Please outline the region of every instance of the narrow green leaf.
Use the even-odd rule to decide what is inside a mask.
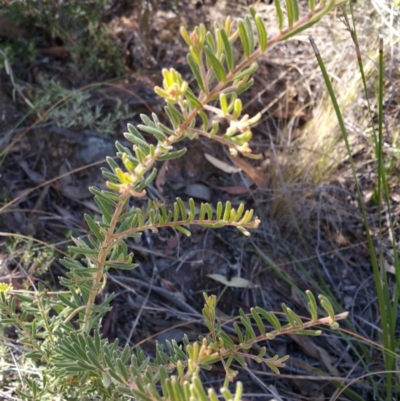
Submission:
[[[196,375],[195,375],[192,380],[192,386],[196,401],[208,401],[206,393],[202,384],[199,377]]]
[[[213,220],[213,213],[211,205],[207,203],[205,203],[204,206],[205,210],[206,220]]]
[[[84,217],[89,227],[92,232],[101,243],[104,239],[104,236],[100,231],[97,224],[96,223],[89,214],[84,214]]]
[[[189,215],[187,220],[188,222],[193,220],[195,218],[196,212],[196,206],[194,201],[193,198],[190,198],[189,201],[189,211],[190,209]]]
[[[233,323],[233,327],[238,337],[240,343],[243,343],[244,341],[244,339],[243,335],[242,330],[238,324],[239,323],[235,322]]]
[[[252,77],[249,81],[239,87],[235,92],[238,96],[239,95],[242,93],[247,91],[254,83],[254,79]]]
[[[60,353],[61,351],[62,355],[66,357],[66,359],[71,358],[69,359],[76,360],[77,356],[77,354],[75,350],[72,345],[67,342],[64,342],[60,348]],[[69,361],[65,361],[65,363],[70,363]]]
[[[254,19],[256,26],[257,31],[258,41],[260,48],[260,49],[263,53],[266,51],[268,43],[267,36],[267,32],[263,21],[261,16],[260,15],[256,15]]]
[[[181,26],[180,31],[180,33],[182,37],[188,46],[193,46],[192,40],[190,38],[189,34],[184,26]]]
[[[189,53],[192,57],[194,62],[200,67],[202,66],[202,63],[200,54],[195,50],[193,46],[192,45],[189,49]]]
[[[238,81],[253,74],[253,73],[257,71],[258,67],[258,63],[254,62],[249,67],[235,75],[234,79]]]
[[[224,215],[223,216],[223,220],[226,221],[229,219],[231,212],[231,202],[229,201],[227,201],[225,205]]]
[[[235,344],[231,338],[230,338],[228,334],[222,331],[221,330],[218,334],[218,338],[219,337],[223,340],[224,346],[224,347],[228,348],[233,349],[235,348]]]
[[[187,149],[186,148],[182,148],[182,149],[163,154],[163,155],[158,156],[157,160],[162,161],[180,158],[181,157],[185,154]]]
[[[247,34],[245,26],[242,20],[239,20],[238,23],[239,33],[243,48],[244,53],[247,59],[249,57],[251,53],[250,52],[249,37],[248,39]]]
[[[321,305],[328,314],[332,321],[336,320],[335,319],[335,315],[334,310],[332,305],[327,297],[321,294],[318,296]]]
[[[279,369],[272,363],[268,361],[266,361],[266,365],[277,375],[281,374],[280,373]]]
[[[107,155],[106,160],[112,170],[115,171],[115,169],[119,167],[118,165],[112,157],[108,156]]]
[[[147,153],[141,147],[135,146],[134,149],[136,156],[139,161],[140,164],[144,164],[144,162],[147,156]]]
[[[247,367],[247,365],[246,361],[241,355],[235,354],[234,353],[233,358],[237,361],[238,361],[241,367],[243,368]],[[235,372],[234,370],[233,372]]]
[[[168,392],[168,388],[167,387],[166,382],[168,379],[168,375],[167,371],[163,365],[163,364],[160,363],[159,370],[160,381],[161,385],[162,393],[166,399],[170,396]]]
[[[164,109],[170,119],[170,120],[176,129],[185,119],[184,117],[173,105],[169,104],[164,108]]]
[[[1,323],[5,325],[6,324],[15,324],[16,322],[16,320],[12,318],[1,318]]]
[[[262,358],[266,355],[267,350],[265,346],[263,346],[262,348],[261,346],[259,353],[256,358],[256,360],[259,364],[260,363],[262,362]]]
[[[127,368],[125,364],[124,364],[120,358],[117,358],[116,361],[118,367],[119,373],[121,373],[127,383],[128,380],[128,376],[129,377]]]
[[[301,329],[303,330],[298,329],[300,330],[295,330],[291,333],[294,334],[302,335],[315,336],[319,336],[323,333],[322,332],[321,330]]]
[[[249,45],[249,51],[251,55],[254,51],[254,35],[251,23],[251,18],[250,20],[249,16],[246,16],[244,20],[244,24],[246,31],[247,36]]]
[[[108,348],[106,346],[104,349],[103,355],[104,361],[106,365],[106,366],[110,367],[114,366],[114,364],[110,356],[110,353]]]
[[[169,377],[165,382],[165,390],[168,395],[168,398],[166,397],[165,399],[172,398],[173,394],[173,390],[171,380]],[[173,400],[175,401],[175,399]]]
[[[44,357],[43,356],[40,352],[32,351],[34,352],[30,352],[24,353],[24,355],[27,359],[28,358],[39,360],[40,360]],[[6,323],[5,320],[2,319],[2,324],[5,323]],[[28,397],[27,399],[29,399]]]
[[[90,338],[89,340],[88,338],[87,345],[87,350],[86,348],[87,352],[90,348],[90,350],[94,355],[98,355],[98,352],[96,349],[94,342],[92,338]],[[97,356],[96,359],[99,359],[99,357]]]
[[[117,149],[121,155],[124,153],[128,154],[128,155],[132,156],[130,149],[124,146],[118,141],[116,141],[115,145]],[[119,153],[118,156],[120,157]]]
[[[126,344],[122,352],[121,357],[121,361],[126,364],[128,363],[132,354],[131,350],[128,344]]]
[[[219,100],[220,104],[220,108],[224,116],[226,116],[228,113],[228,106],[227,97],[225,93],[220,93]]]
[[[157,174],[157,169],[153,168],[152,172],[139,184],[135,187],[135,190],[139,192],[143,190],[145,188],[153,181]]]
[[[265,311],[265,310],[259,307],[256,307],[256,312],[269,322],[276,331],[279,332],[281,331],[281,325],[278,319],[273,313]]]
[[[290,1],[292,5],[293,19],[294,22],[297,22],[299,18],[299,9],[298,0],[288,0]]]
[[[27,303],[31,304],[33,303],[35,299],[32,297],[19,293],[15,293],[14,296],[15,297],[20,300]]]
[[[186,401],[185,397],[184,399],[184,394],[183,389],[177,377],[172,377],[171,383],[172,385],[173,395],[172,399],[178,401]]]
[[[157,123],[157,125],[158,129],[162,131],[164,133],[170,136],[173,135],[175,135],[175,131],[169,128],[163,124],[161,123]],[[165,135],[165,139],[167,138]]]
[[[293,5],[292,0],[287,0],[285,1],[286,5],[286,9],[288,21],[288,26],[291,28],[293,25],[294,20]]]
[[[69,299],[66,295],[62,294],[58,294],[57,296],[59,300],[65,304],[73,309],[75,309],[79,307],[81,305],[77,305],[71,301]]]
[[[99,207],[107,224],[110,224],[112,218],[113,212],[108,202],[105,201],[104,198],[97,195],[94,197],[96,203]]]
[[[248,337],[249,335],[251,339],[255,339],[256,337],[256,335],[253,328],[252,327],[251,321],[248,316],[244,313],[242,309],[239,310],[239,311],[241,322],[245,327],[246,329],[246,334]]]
[[[146,126],[150,126],[154,128],[156,128],[156,123],[151,120],[146,114],[142,113],[141,112],[140,117],[142,121]]]
[[[121,183],[116,175],[110,172],[105,168],[101,168],[101,171],[104,176],[112,183],[117,184]],[[120,188],[118,186],[118,189],[114,189],[117,190]],[[112,187],[109,188],[113,189]]]
[[[207,132],[209,127],[209,122],[207,114],[202,111],[200,111],[199,114],[202,120],[203,126],[203,130]]]
[[[118,385],[120,386],[116,386],[115,388],[117,392],[123,394],[128,395],[132,395],[132,391],[129,387]]]
[[[164,401],[165,399],[160,396],[157,389],[153,383],[151,382],[152,383],[148,383],[146,388],[150,393],[152,396],[154,401]],[[177,401],[186,401],[184,400],[183,400],[176,398]]]
[[[218,81],[221,82],[225,82],[226,80],[226,74],[224,68],[222,64],[213,53],[211,49],[208,47],[204,48],[206,56],[215,74]]]
[[[203,93],[208,93],[204,84],[203,78],[202,78],[199,66],[198,66],[193,57],[190,53],[187,56],[187,60],[192,71],[194,77],[196,81]]]
[[[215,54],[216,51],[216,45],[212,34],[209,30],[206,35],[206,42],[211,49]]]
[[[181,217],[182,215],[182,220],[185,221],[187,220],[187,216],[186,207],[184,203],[180,197],[176,198],[176,201],[179,206]]]
[[[192,91],[188,88],[185,93],[185,95],[188,101],[195,107],[200,110],[204,109],[203,108],[203,105],[199,99],[194,95]],[[194,119],[193,121],[195,121]]]
[[[191,232],[187,229],[181,226],[174,226],[175,229],[180,232],[184,234],[189,237],[191,236]]]
[[[218,29],[218,34],[220,37],[224,47],[227,65],[230,72],[234,69],[234,59],[232,46],[227,35],[227,34],[224,29],[220,29],[219,31]]]
[[[109,371],[103,373],[104,376],[108,375],[112,377],[117,383],[123,384],[123,380],[122,379],[117,373],[114,367],[115,364],[108,366]],[[111,383],[111,380],[110,381]]]
[[[129,132],[125,132],[124,135],[125,138],[134,144],[142,148],[148,153],[149,145],[143,138],[143,140],[140,138],[134,135],[133,135]],[[151,128],[155,129],[156,128],[151,127]],[[142,124],[141,126],[143,126]]]
[[[130,263],[117,262],[111,261],[109,261],[104,264],[109,268],[113,268],[119,270],[132,270],[138,267],[138,264]]]
[[[159,143],[157,146],[157,150],[163,153],[168,153],[172,151],[173,149],[173,147],[171,145],[165,146],[163,144]]]
[[[281,32],[283,28],[283,14],[282,9],[280,4],[280,0],[274,0],[274,5],[276,10],[278,21],[278,27]]]
[[[242,224],[246,224],[250,223],[253,217],[254,213],[254,209],[251,209],[246,211],[243,217],[240,221],[239,223]]]
[[[313,294],[310,290],[306,290],[306,294],[309,300],[308,304],[308,308],[310,312],[312,320],[313,321],[317,321],[318,319],[318,309],[317,305],[316,300]]]
[[[282,306],[283,311],[287,317],[289,321],[291,326],[298,326],[301,328],[305,327],[304,326],[304,324],[299,316],[294,313],[287,305],[283,303]]]
[[[89,187],[90,192],[102,198],[107,202],[114,208],[115,208],[117,203],[115,202],[119,202],[123,199],[120,196],[112,192],[103,190],[100,190],[96,187]]]
[[[85,352],[84,352],[79,344],[73,343],[72,345],[74,349],[77,356],[77,362],[80,361],[84,362],[85,363],[89,363],[89,361],[87,357]],[[91,367],[92,369],[94,368],[92,367]]]
[[[255,308],[251,308],[251,313],[255,322],[256,322],[258,328],[261,334],[261,335],[265,335],[265,327],[264,323],[263,323],[261,318],[257,312]]]
[[[75,254],[92,255],[97,255],[99,251],[96,249],[86,248],[82,248],[73,246],[69,246],[68,249],[72,252],[77,253]]]
[[[235,214],[235,221],[239,221],[242,216],[244,211],[244,207],[245,207],[243,203],[241,203],[238,208]]]
[[[93,371],[93,367],[84,363],[80,361],[77,362],[80,362],[80,366],[70,366],[64,367],[64,370],[67,372],[74,373],[81,372],[85,370],[88,370]]]
[[[164,141],[166,138],[165,134],[159,129],[155,127],[139,124],[138,127],[139,128],[143,131],[151,134],[155,137],[160,141]]]
[[[77,268],[82,268],[83,266],[81,263],[75,260],[64,258],[60,260],[60,263],[68,269],[71,270],[73,270]]]
[[[135,212],[135,215],[129,216],[124,217],[126,218],[121,219],[122,221],[121,225],[120,225],[116,231],[117,233],[121,233],[125,231],[129,228],[132,228],[136,226],[137,220],[137,216]]]
[[[91,350],[88,349],[86,352],[86,355],[91,364],[100,371],[103,371],[104,367],[100,364],[98,356],[94,354]]]
[[[147,142],[143,136],[141,134],[132,124],[128,123],[127,127],[129,132],[128,133],[124,133],[124,137],[125,135],[126,139],[130,140],[129,138],[135,137],[133,138],[138,139],[142,142],[145,143],[147,143]]]
[[[222,202],[218,202],[217,204],[216,213],[216,220],[221,220],[222,218],[223,207]]]

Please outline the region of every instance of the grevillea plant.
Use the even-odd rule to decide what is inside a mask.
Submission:
[[[225,380],[219,396],[226,400],[241,401],[242,387],[240,382],[229,388],[236,374],[232,363],[246,364],[246,358],[264,363],[277,374],[289,356],[266,357],[266,347],[259,347],[255,355],[254,345],[287,333],[317,335],[316,325],[338,326],[337,321],[346,315],[336,315],[326,297],[320,295],[320,304],[329,316],[318,318],[317,303],[311,292],[307,291],[310,320],[304,321],[284,304],[283,311],[288,323],[284,324],[274,314],[255,306],[247,316],[243,311],[228,331],[216,316],[216,296],[204,294],[204,321],[209,333],[193,343],[185,337],[180,345],[173,341],[169,342],[167,351],[157,344],[155,359],[150,358],[139,346],[132,350],[128,345],[121,349],[116,340],[113,344],[100,336],[102,318],[110,308],[111,295],[98,302],[107,282],[109,269],[129,270],[135,268],[134,258],[125,241],[129,238],[140,237],[143,231],[170,227],[190,236],[189,226],[193,224],[211,228],[234,226],[246,236],[261,223],[251,210],[245,210],[243,203],[235,210],[229,201],[212,206],[206,203],[197,207],[192,199],[187,206],[179,197],[169,211],[163,203],[149,201],[146,208],[132,207],[129,199],[146,197],[146,187],[156,176],[155,162],[181,157],[186,149],[175,149],[174,144],[186,138],[194,140],[201,136],[215,140],[227,146],[232,154],[255,158],[249,144],[252,135],[251,128],[261,117],[242,115],[242,102],[238,96],[254,84],[251,76],[257,69],[256,60],[274,44],[300,32],[315,22],[340,2],[333,0],[316,5],[310,0],[308,12],[300,18],[297,0],[286,0],[285,7],[275,0],[279,32],[269,39],[264,22],[253,8],[245,19],[234,21],[229,17],[209,30],[202,24],[190,33],[181,27],[181,34],[189,49],[187,59],[195,81],[191,87],[175,69],[163,70],[163,87],[156,87],[155,92],[164,99],[169,125],[162,123],[156,114],[141,116],[142,123],[136,127],[129,125],[125,136],[133,145],[132,150],[116,142],[118,162],[111,157],[107,158],[109,169],[103,168],[109,190],[90,189],[101,212],[101,220],[85,216],[90,232],[87,240],[72,238],[74,244],[69,250],[76,256],[59,261],[67,268],[66,276],[60,279],[66,291],[50,292],[40,285],[37,291],[21,292],[3,283],[0,288],[1,326],[15,325],[22,355],[30,363],[19,376],[19,384],[13,394],[23,400],[80,400],[205,401],[218,399],[216,390],[203,388],[199,372],[220,361],[225,371]],[[228,123],[228,128],[223,130],[218,123],[223,117]],[[241,58],[236,57],[241,46]]]

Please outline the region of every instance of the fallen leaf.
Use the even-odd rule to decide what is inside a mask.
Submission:
[[[396,275],[395,267],[387,262],[388,261],[384,260],[384,266],[386,271],[391,274]]]
[[[171,292],[176,296],[183,300],[184,301],[186,301],[186,299],[182,292],[179,291],[171,281],[162,278],[161,280],[164,286],[167,290]]]
[[[64,46],[53,46],[53,47],[38,49],[42,54],[46,54],[50,56],[62,59],[66,58],[69,54],[67,50]]]
[[[246,279],[238,277],[233,277],[230,279],[220,274],[209,274],[206,276],[212,279],[229,287],[240,288],[253,288],[254,284],[250,281]]]
[[[321,390],[321,384],[314,381],[294,378],[292,381],[298,389],[303,397],[309,397],[314,401],[324,400],[323,392]]]
[[[44,182],[44,177],[40,174],[30,169],[30,168],[25,160],[19,160],[18,163],[20,166],[32,181],[36,184],[40,184]]]
[[[290,338],[296,342],[300,347],[304,353],[310,357],[318,360],[319,358],[319,354],[317,348],[316,350],[317,347],[311,339],[310,337],[297,335],[293,334],[288,334]]]
[[[172,250],[176,249],[179,245],[180,238],[182,234],[180,232],[176,232],[176,235],[170,237],[164,250],[164,254],[167,255],[169,255],[170,254]]]
[[[341,376],[339,371],[338,370],[334,365],[334,361],[331,355],[324,349],[318,346],[316,346],[316,348],[319,354],[321,360],[326,368],[332,376],[340,377]]]
[[[155,185],[160,194],[163,194],[164,189],[163,188],[167,181],[166,176],[168,169],[168,161],[165,161],[162,165],[158,172],[155,182]]]
[[[209,188],[204,185],[200,184],[190,184],[188,185],[187,185],[184,191],[184,192],[187,196],[192,197],[203,200],[208,202],[212,199],[212,194]]]
[[[327,351],[320,347],[315,344],[311,337],[303,336],[299,335],[289,334],[290,338],[296,342],[300,347],[304,353],[310,357],[321,361],[329,372],[331,373],[331,375],[340,377],[340,373],[333,365],[333,358],[329,355]]]
[[[214,189],[216,189],[227,193],[233,195],[239,195],[246,194],[250,192],[250,190],[248,187],[242,186],[229,186],[225,187],[215,186],[210,186]]]
[[[244,171],[249,178],[259,187],[261,187],[265,186],[266,179],[265,175],[261,170],[257,169],[245,160],[237,156],[235,156],[229,155],[230,159],[240,168]]]
[[[241,168],[233,166],[227,163],[220,160],[209,154],[206,153],[204,154],[207,160],[213,165],[219,169],[227,173],[237,173],[241,171]]]

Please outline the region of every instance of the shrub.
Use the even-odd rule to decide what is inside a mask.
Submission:
[[[335,315],[329,300],[321,294],[319,303],[329,316],[319,319],[317,303],[311,292],[307,291],[308,303],[311,319],[305,322],[284,304],[283,311],[288,323],[284,324],[273,314],[256,306],[248,316],[242,310],[231,328],[225,327],[216,316],[216,296],[204,294],[204,321],[209,334],[192,343],[185,337],[181,346],[174,341],[168,342],[168,351],[157,345],[155,359],[151,359],[140,347],[119,349],[117,341],[111,343],[100,336],[101,320],[109,308],[113,294],[96,304],[107,283],[107,272],[111,269],[127,270],[135,268],[134,255],[129,252],[125,239],[140,236],[143,231],[170,227],[190,236],[187,226],[195,224],[211,228],[234,226],[246,236],[261,223],[242,203],[236,210],[229,202],[216,204],[215,211],[209,203],[201,204],[197,213],[194,200],[189,200],[188,208],[179,197],[169,211],[163,203],[149,201],[146,208],[131,207],[129,200],[146,196],[146,187],[156,176],[155,162],[181,157],[186,149],[175,150],[173,145],[186,138],[194,140],[201,136],[216,140],[227,146],[232,154],[256,158],[249,145],[252,135],[251,128],[261,117],[242,115],[242,104],[239,95],[250,88],[253,83],[251,76],[257,69],[256,59],[274,44],[302,31],[338,4],[333,0],[316,7],[311,0],[309,13],[300,18],[298,5],[294,0],[286,3],[287,26],[279,2],[275,2],[278,18],[279,32],[269,39],[262,18],[252,8],[249,16],[234,23],[229,16],[211,32],[202,24],[190,33],[181,27],[181,35],[189,47],[187,59],[197,86],[190,87],[175,69],[163,70],[163,87],[156,87],[155,92],[165,100],[165,111],[171,125],[162,124],[157,115],[141,115],[142,123],[136,128],[130,124],[124,137],[134,144],[132,150],[116,142],[118,162],[111,157],[106,158],[110,169],[103,168],[109,190],[90,189],[102,214],[99,222],[85,214],[90,233],[88,241],[72,237],[74,245],[69,248],[75,257],[60,260],[69,272],[60,281],[66,291],[49,292],[41,284],[36,291],[17,291],[5,283],[0,286],[0,311],[3,328],[12,324],[16,329],[20,351],[19,364],[24,364],[25,370],[19,378],[15,391],[20,399],[43,400],[59,398],[71,400],[97,399],[110,400],[218,400],[214,389],[205,389],[200,379],[199,372],[220,361],[225,371],[224,385],[220,391],[225,400],[241,400],[242,386],[238,381],[232,395],[228,387],[237,373],[232,366],[235,361],[244,367],[246,358],[265,364],[277,374],[289,356],[266,357],[267,349],[263,345],[257,355],[251,352],[253,345],[287,333],[317,336],[321,332],[313,327],[320,324],[338,328],[337,321],[347,315]],[[238,61],[232,47],[241,44],[243,55]],[[228,122],[228,128],[222,133],[217,120],[222,118]],[[15,379],[8,377],[9,387]]]

